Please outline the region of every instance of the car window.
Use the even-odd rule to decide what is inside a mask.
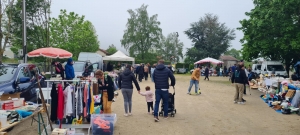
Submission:
[[[268,71],[272,71],[274,69],[276,71],[285,71],[284,67],[281,65],[267,65],[267,67]]]
[[[22,78],[23,77],[29,77],[30,78],[31,77],[29,69],[27,67],[23,67],[19,70],[18,75],[18,79]]]
[[[14,75],[16,72],[17,68],[15,67],[9,67],[1,66],[0,69],[0,82],[4,82],[7,81],[12,80]]]
[[[73,66],[75,72],[80,72],[84,71],[85,63],[81,62],[79,63],[74,63]]]
[[[261,70],[261,65],[257,65],[257,70]]]
[[[96,63],[92,65],[93,69],[93,73],[94,72],[98,69],[98,63]]]

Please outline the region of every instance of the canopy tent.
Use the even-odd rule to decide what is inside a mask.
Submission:
[[[135,58],[131,57],[130,57],[126,55],[122,52],[120,51],[118,51],[112,55],[103,57],[103,60],[106,61],[132,61],[134,65]]]
[[[207,58],[200,60],[194,63],[195,64],[209,63],[217,64],[221,64],[224,63],[224,62],[217,60],[213,58],[207,57]]]

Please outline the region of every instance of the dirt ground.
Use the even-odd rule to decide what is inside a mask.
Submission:
[[[267,106],[260,98],[261,92],[251,89],[251,96],[247,89],[247,95],[243,98],[247,100],[245,105],[233,104],[233,97],[235,90],[226,77],[211,77],[211,81],[204,81],[202,77],[200,82],[200,86],[202,94],[197,96],[195,95],[187,95],[187,89],[189,85],[190,75],[176,75],[176,87],[175,104],[177,111],[176,117],[170,117],[166,120],[161,118],[159,122],[154,122],[152,115],[147,114],[147,107],[145,97],[138,95],[136,89],[134,89],[133,100],[133,116],[125,117],[122,115],[124,114],[123,99],[121,92],[119,92],[119,96],[113,106],[113,112],[117,114],[117,123],[114,132],[115,135],[197,135],[201,134],[206,135],[256,135],[260,134],[273,135],[295,135],[300,134],[299,121],[300,116],[294,114],[292,115],[284,115],[276,112]],[[19,134],[26,135],[33,135],[37,134],[37,123],[35,122],[33,126],[30,126],[31,120],[28,120],[17,126],[8,135],[15,135]],[[140,85],[143,91],[146,86],[150,86],[154,93],[154,84],[150,81],[143,81]],[[192,90],[194,92],[194,86]]]

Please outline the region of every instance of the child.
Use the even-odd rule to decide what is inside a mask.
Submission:
[[[152,110],[153,113],[153,94],[150,90],[150,87],[148,86],[144,89],[146,89],[146,92],[143,93],[139,93],[143,96],[145,96],[147,104],[148,110],[148,114],[150,114],[150,106]]]

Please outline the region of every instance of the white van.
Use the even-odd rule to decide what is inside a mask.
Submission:
[[[261,64],[253,64],[252,67],[252,71],[257,74],[260,74],[261,72]]]
[[[82,74],[86,74],[84,76],[88,75],[92,72],[94,72],[98,69],[104,70],[103,69],[103,60],[102,56],[96,53],[86,52],[80,52],[78,59],[78,61],[87,61],[91,63],[87,68],[89,70],[87,70]]]
[[[288,77],[287,74],[287,73],[283,65],[280,61],[264,61],[261,66],[261,72],[265,74],[268,73],[270,75],[271,75],[273,70],[274,71],[276,76],[277,75],[284,77]]]

